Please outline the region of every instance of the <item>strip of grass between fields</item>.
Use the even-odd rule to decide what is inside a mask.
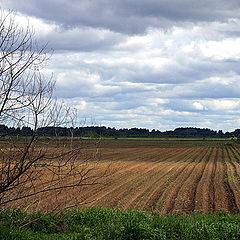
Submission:
[[[173,216],[175,215],[165,216],[152,215],[146,212],[135,210],[129,210],[125,211],[116,209],[91,208],[83,210],[70,210],[54,216],[40,213],[30,214],[25,213],[19,210],[2,210],[0,214],[0,239],[55,239],[89,239],[93,240],[122,239],[197,239],[239,239],[240,233],[240,215],[229,215],[222,212],[214,215]]]

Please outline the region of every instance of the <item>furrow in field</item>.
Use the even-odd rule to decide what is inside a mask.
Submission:
[[[194,201],[195,203],[195,207],[194,211],[199,212],[205,212],[203,213],[211,212],[215,211],[216,206],[215,205],[215,192],[214,181],[216,169],[216,165],[218,154],[219,149],[218,151],[216,148],[212,148],[210,153],[206,159],[205,162],[206,164],[203,172],[201,177],[198,182],[197,186],[195,190],[195,197]]]
[[[135,209],[136,205],[131,204],[136,195],[137,195],[146,187],[144,186],[150,182],[148,181],[153,181],[151,182],[157,181],[154,179],[161,179],[165,177],[171,170],[172,172],[172,164],[157,164],[155,168],[151,171],[147,172],[147,174],[144,174],[135,179],[134,179],[130,182],[122,187],[121,189],[117,189],[116,191],[111,193],[111,196],[114,198],[110,201],[109,206],[114,207],[120,207],[125,209],[134,207]]]
[[[196,155],[196,149],[192,148],[190,148],[185,151],[180,152],[180,154],[176,155],[175,153],[171,159],[168,159],[168,161],[175,162],[175,163],[188,162],[190,160],[191,160],[192,157],[195,153]]]
[[[171,202],[170,206],[168,207],[168,211],[169,213],[174,210],[176,204],[184,206],[186,203],[181,200],[176,203],[176,199],[178,195],[180,190],[185,183],[189,178],[186,178],[186,179],[182,184],[177,187],[176,188],[174,195],[170,198],[170,202]],[[194,163],[201,163],[203,158],[205,158],[207,153],[208,153],[208,149],[199,149],[200,152],[196,152],[196,155],[192,155],[191,157],[191,161],[189,162]],[[194,177],[198,177],[198,175],[192,171],[190,174],[190,175],[194,174],[193,175]],[[185,193],[189,191],[189,185],[188,187],[185,192],[185,189],[184,192]],[[194,166],[193,170],[195,169],[195,167],[199,165],[199,164]],[[191,180],[190,185],[192,185],[193,180]],[[197,178],[196,182],[198,182],[198,178]],[[192,202],[193,203],[196,201],[194,200]],[[201,178],[201,173],[200,176],[199,178]],[[200,164],[200,166],[202,166],[202,164]],[[195,194],[194,190],[193,193]],[[190,202],[191,204],[191,201],[189,201]],[[197,173],[199,173],[198,171]]]
[[[121,193],[128,191],[129,187],[130,187],[132,182],[136,182],[137,180],[145,175],[152,174],[150,173],[159,167],[157,165],[153,163],[154,164],[146,163],[148,164],[144,164],[144,169],[142,166],[141,171],[136,172],[138,173],[133,172],[129,172],[125,179],[119,180],[121,179],[116,179],[115,182],[116,184],[109,186],[108,187],[103,189],[105,191],[101,191],[97,196],[96,194],[91,197],[96,199],[96,201],[94,204],[100,204],[100,205],[104,204],[108,206],[116,207],[119,204],[120,198]],[[167,168],[168,164],[163,164],[165,166],[162,166]]]
[[[151,152],[151,148],[125,148],[124,151],[116,149],[116,152],[111,154],[104,154],[104,151],[101,155],[101,159],[105,161],[114,161],[112,162],[119,161],[134,161],[138,160],[141,161],[142,157],[147,152]]]
[[[162,154],[161,150],[160,150],[158,155],[156,157],[156,162],[162,162],[167,161],[168,163],[171,159],[175,158],[175,155],[179,155],[179,154],[183,155],[188,153],[188,152],[192,150],[190,149],[184,149],[184,151],[181,147],[181,149],[177,149],[176,152],[174,148],[174,152],[171,148],[169,149],[168,147],[168,151],[167,154]]]
[[[233,180],[234,184],[235,183],[239,181],[239,176],[238,172],[239,164],[234,160],[236,160],[234,155],[233,154],[231,150],[232,149],[228,147],[226,148],[227,154],[229,161],[226,162],[231,164],[231,168],[233,169],[231,172],[232,175],[231,180]],[[237,188],[238,190],[238,187]]]
[[[88,190],[85,189],[84,194],[84,200],[85,200],[90,197],[91,198],[94,196],[96,196],[102,192],[109,191],[111,191],[109,189],[115,188],[119,186],[119,182],[124,183],[125,179],[126,180],[143,167],[146,168],[147,165],[146,158],[144,162],[143,155],[144,151],[146,154],[146,150],[142,149],[142,151],[136,156],[135,157],[135,161],[113,161],[112,163],[113,173],[114,171],[113,176],[108,179],[108,181],[107,185],[102,185],[95,187],[87,188]],[[131,152],[127,151],[128,155],[132,153],[133,149],[131,149]],[[152,151],[152,148],[147,150],[147,152]],[[132,155],[130,159],[133,159]],[[141,158],[141,161],[138,160]],[[159,151],[159,149],[156,150]]]
[[[143,210],[147,210],[156,209],[157,203],[159,199],[162,195],[166,189],[168,187],[169,187],[174,179],[177,179],[179,175],[183,174],[182,173],[186,168],[188,164],[186,163],[182,163],[182,164],[174,166],[174,170],[163,179],[162,178],[162,182],[158,183],[158,185],[156,189],[152,190],[151,188],[152,192],[150,192],[148,198],[143,204]]]
[[[160,159],[156,160],[156,162],[160,163],[159,162],[176,162],[176,163],[182,160],[179,160],[183,158],[183,157],[187,157],[191,156],[191,154],[195,152],[195,150],[190,148],[188,149],[187,149],[183,151],[178,152],[172,151],[172,154],[168,156],[167,156],[163,159],[161,159],[161,161],[158,160]]]
[[[231,150],[232,151],[234,152],[234,156],[236,160],[237,161],[233,161],[233,163],[236,167],[237,174],[239,177],[237,179],[238,186],[240,187],[239,184],[240,186],[240,177],[239,179],[240,175],[240,156],[238,152],[237,152],[235,147],[232,147]]]
[[[215,179],[216,175],[217,163],[219,155],[219,148],[216,148],[216,151],[213,163],[213,167],[212,172],[210,178],[209,194],[209,211],[211,212],[215,212],[216,206],[216,199],[215,192],[216,194]]]
[[[187,173],[184,177],[183,181],[177,182],[173,193],[169,199],[168,205],[166,208],[166,213],[169,213],[173,211],[179,211],[182,207],[186,211],[193,211],[195,207],[195,196],[196,190],[194,189],[197,187],[198,183],[202,177],[202,175],[206,166],[206,164],[207,160],[211,153],[211,150],[207,149],[201,153],[193,157],[193,162],[191,163],[192,167],[192,168],[188,175]],[[192,184],[195,188],[189,188],[189,186],[192,186]]]
[[[163,161],[167,158],[174,155],[175,153],[182,152],[182,148],[178,148],[174,150],[173,152],[171,148],[133,148],[129,149],[123,149],[125,150],[119,149],[114,149],[110,151],[106,152],[103,152],[101,158],[107,161],[130,161],[145,160],[149,161],[147,157],[151,157],[153,155],[157,156],[158,161]],[[189,149],[185,149],[186,151]]]
[[[190,163],[196,162],[196,159],[200,159],[198,160],[201,161],[201,157],[203,157],[206,153],[205,149],[199,148],[191,148],[186,152],[182,152],[181,154],[177,156],[175,155],[173,159],[171,160],[174,162],[179,163],[183,162]]]
[[[207,149],[203,149],[205,150],[202,150],[201,154],[197,155],[194,160],[195,160],[196,166],[192,172],[182,185],[176,197],[174,205],[172,205],[172,209],[174,209],[174,211],[192,212],[195,210],[196,192],[196,191],[198,184],[202,177],[206,164],[204,163],[208,157],[211,153],[211,150]]]
[[[135,192],[135,193],[128,202],[128,204],[124,207],[126,208],[130,207],[130,208],[138,206],[140,207],[141,206],[145,203],[140,201],[145,201],[146,198],[147,200],[148,195],[153,192],[160,187],[159,184],[159,183],[164,182],[165,179],[167,175],[170,177],[171,172],[173,173],[177,171],[177,168],[181,167],[182,162],[181,164],[176,165],[178,164],[170,165],[172,166],[169,170],[168,172],[163,175],[159,175],[159,173],[158,173],[154,176],[150,176],[148,180],[144,185],[139,188],[139,191]],[[181,159],[182,155],[183,155],[190,152],[191,154],[193,150],[189,149],[188,150],[182,152],[182,150],[179,154],[175,154],[170,158],[166,159],[167,162],[171,162],[175,160],[173,159]],[[159,165],[159,172],[161,169],[161,165]]]
[[[120,189],[122,189],[122,191],[121,193],[117,193],[120,191],[117,189],[119,188],[112,189],[111,193],[108,194],[111,195],[115,198],[114,199],[111,204],[111,206],[116,206],[116,204],[120,204],[120,202],[124,202],[124,199],[129,198],[132,194],[134,189],[138,187],[138,186],[131,187],[131,182],[129,182],[126,184],[128,187],[123,191],[125,185],[123,185],[122,184]],[[176,158],[176,154],[172,154],[171,157],[171,158],[165,160],[169,161]],[[140,178],[136,179],[132,179],[131,181],[138,181],[137,184],[141,184]],[[159,170],[160,165],[157,165]],[[156,151],[159,151],[159,149],[156,149]],[[152,159],[147,159],[148,161]],[[116,196],[116,192],[117,194],[119,196]],[[140,177],[143,179],[143,176]],[[151,175],[147,176],[150,177]],[[188,150],[189,149],[185,150],[188,151]],[[137,183],[133,184],[136,185],[136,184]],[[105,197],[107,197],[106,195]],[[182,152],[181,153],[182,155]],[[154,154],[153,155],[154,157]],[[161,167],[162,169],[162,166]]]
[[[111,167],[112,169],[113,175],[109,177],[108,178],[106,183],[101,185],[95,186],[86,187],[82,188],[82,194],[83,198],[82,199],[83,201],[96,199],[98,197],[107,192],[111,191],[111,189],[116,188],[120,185],[123,184],[131,179],[137,175],[141,175],[143,170],[144,171],[149,167],[149,163],[139,162],[122,162],[118,163],[112,163]]]
[[[236,165],[235,166],[236,174],[235,173],[236,177],[236,178],[238,181],[236,182],[239,182],[240,180],[240,156],[236,150],[236,148],[232,147],[230,149],[229,147],[231,154],[232,152],[232,154],[234,158],[232,160],[232,164]]]
[[[227,195],[228,203],[228,211],[232,213],[239,213],[239,209],[238,205],[236,201],[236,199],[233,188],[231,183],[232,181],[230,183],[231,175],[232,175],[231,172],[235,170],[232,170],[231,167],[233,165],[228,163],[232,160],[231,159],[229,155],[229,153],[227,149],[228,148],[224,148],[225,161],[224,162],[224,168],[225,176],[223,184],[224,187]]]
[[[239,164],[240,163],[239,158],[239,157],[238,153],[237,153],[235,148],[231,147],[228,148],[230,154],[233,156],[232,161],[234,160]]]
[[[153,162],[163,162],[170,158],[172,158],[174,155],[180,153],[178,152],[182,152],[182,149],[176,149],[173,152],[171,148],[166,148],[163,152],[162,148],[150,148],[148,151],[142,152],[142,155],[140,152],[139,156],[142,161]],[[188,149],[185,150],[188,151]],[[135,160],[137,160],[136,158]]]
[[[216,164],[216,172],[214,181],[215,187],[215,210],[216,212],[221,210],[226,211],[227,211],[228,201],[227,194],[224,185],[225,178],[224,159],[224,151],[222,147],[220,148],[219,149],[218,158]]]
[[[234,153],[233,155],[233,150],[232,152],[230,147],[225,147],[225,149],[228,161],[226,162],[229,163],[233,166],[231,167],[233,167],[235,176],[239,175],[237,173],[236,165],[235,167],[234,163],[236,161]]]
[[[200,167],[200,171],[197,171],[197,173],[194,172],[193,179],[189,178],[190,184],[194,186],[193,188],[189,188],[189,185],[185,192],[186,193],[187,193],[189,199],[187,202],[191,204],[190,205],[185,207],[186,203],[186,202],[184,202],[183,203],[184,208],[186,208],[189,212],[193,212],[195,209],[196,193],[198,185],[201,179],[206,165],[204,164],[202,164],[203,159],[205,159],[206,158],[208,153],[209,153],[209,149],[204,149],[204,150],[201,155],[194,160],[198,163],[198,167]]]
[[[234,151],[238,164],[239,162],[240,164],[240,150],[238,146],[234,146],[230,148]]]
[[[171,166],[166,173],[162,175],[156,174],[155,176],[151,176],[151,177],[145,185],[141,187],[137,193],[131,198],[125,208],[134,208],[136,207],[141,208],[145,205],[144,210],[150,207],[146,206],[148,204],[151,205],[148,200],[146,204],[147,197],[148,198],[152,195],[156,194],[156,196],[159,196],[165,187],[166,183],[171,177],[176,176],[181,172],[184,168],[183,164],[176,165],[171,164],[170,166]],[[152,204],[151,209],[152,208],[156,207],[154,206]]]
[[[174,205],[175,197],[177,194],[180,188],[182,182],[184,182],[186,178],[190,175],[196,164],[194,163],[190,163],[186,161],[181,163],[176,163],[176,165],[180,164],[181,166],[175,173],[159,186],[149,197],[148,201],[146,202],[145,209],[150,209],[158,207],[158,205],[162,207],[162,211],[166,213],[171,212],[172,210],[172,206]],[[201,149],[198,149],[198,151],[195,151],[190,157],[191,159],[200,154]]]
[[[181,149],[176,149],[176,151],[172,151],[170,148],[166,149],[165,149],[164,153],[161,148],[152,148],[150,153],[149,154],[145,154],[144,159],[144,161],[151,162],[164,162],[169,160],[167,159],[170,159],[174,157],[174,156],[182,151]]]
[[[156,149],[152,155],[147,159],[145,159],[149,162],[169,162],[169,159],[171,159],[177,154],[181,153],[182,151],[185,152],[189,151],[187,150],[189,149],[185,149],[184,151],[182,149],[176,149],[176,151],[171,151],[173,150],[168,148],[165,152],[162,152],[162,149]]]

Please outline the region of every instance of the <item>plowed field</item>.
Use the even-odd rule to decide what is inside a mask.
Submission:
[[[100,148],[101,154],[99,164],[92,174],[99,175],[109,166],[111,174],[109,177],[101,179],[103,184],[84,187],[83,186],[80,193],[81,201],[86,203],[83,207],[99,206],[120,208],[125,209],[133,208],[155,212],[162,214],[179,213],[213,213],[222,210],[234,214],[240,212],[240,144],[234,144],[229,146],[223,142],[211,141],[188,142],[184,141],[136,141],[110,140]],[[45,209],[57,202],[54,197],[49,195],[43,198],[39,204],[39,209]],[[57,204],[71,197],[70,193],[63,190],[58,198]]]
[[[111,161],[111,169],[114,174],[110,177],[105,185],[83,189],[83,201],[94,201],[87,205],[92,206],[116,207],[124,209],[133,208],[152,211],[156,211],[162,214],[177,213],[212,213],[222,210],[232,213],[239,213],[240,207],[240,150],[237,145],[231,146],[223,146],[186,146],[156,147],[142,146],[137,148],[131,147],[115,147],[111,149],[103,149],[102,158],[106,162]]]

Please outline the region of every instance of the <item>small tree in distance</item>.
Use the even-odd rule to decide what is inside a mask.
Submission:
[[[57,209],[72,205],[79,204],[81,200],[79,193],[81,187],[100,183],[100,179],[106,175],[106,172],[95,174],[97,154],[95,150],[97,141],[89,141],[89,143],[74,142],[72,138],[64,139],[56,137],[48,139],[39,137],[37,129],[41,127],[69,125],[74,123],[75,116],[72,110],[52,98],[55,83],[52,78],[46,80],[41,70],[51,54],[46,50],[46,46],[41,47],[34,39],[34,34],[30,27],[23,28],[16,23],[15,14],[1,12],[0,21],[0,124],[21,127],[31,127],[33,130],[31,135],[18,142],[14,136],[0,136],[0,206],[13,206],[18,207],[22,206],[30,208],[37,206],[42,209],[47,208]],[[91,148],[88,144],[94,144]]]

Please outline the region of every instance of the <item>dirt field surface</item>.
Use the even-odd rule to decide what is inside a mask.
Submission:
[[[100,149],[100,160],[92,174],[100,174],[108,168],[110,176],[101,180],[102,184],[98,185],[82,187],[80,194],[81,202],[86,202],[80,207],[104,206],[125,209],[139,209],[161,214],[172,214],[213,213],[222,210],[230,213],[235,214],[240,212],[240,145],[236,144],[232,145],[222,141],[171,141],[138,141],[111,140],[104,141]],[[50,201],[55,201],[54,197],[48,196],[39,203],[40,209],[49,206]],[[72,194],[62,191],[60,199],[64,200]]]
[[[87,206],[93,206],[116,207],[124,209],[133,208],[157,212],[161,214],[178,213],[212,213],[222,210],[232,213],[239,213],[240,207],[240,149],[238,145],[228,146],[218,142],[178,142],[168,142],[160,143],[158,147],[156,142],[151,143],[150,141],[145,144],[142,142],[135,148],[133,142],[127,146],[126,142],[118,147],[111,142],[111,147],[106,147],[102,149],[102,160],[111,162],[111,169],[114,174],[110,177],[105,185],[96,187],[83,189],[83,201],[94,201]]]

